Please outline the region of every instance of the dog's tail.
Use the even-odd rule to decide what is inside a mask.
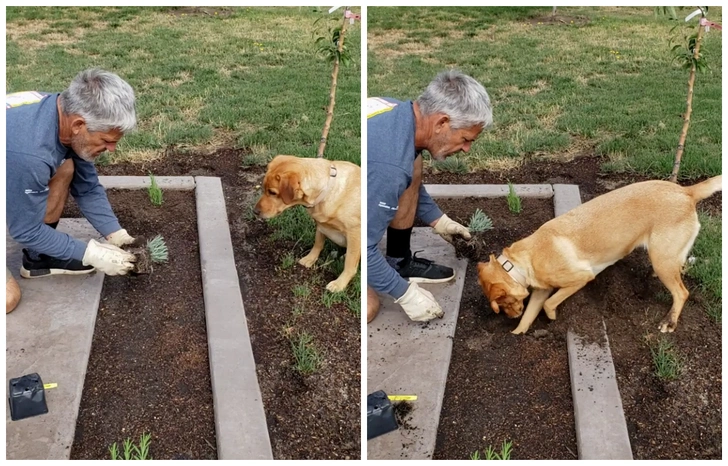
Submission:
[[[684,187],[687,191],[696,202],[704,199],[710,196],[716,192],[722,190],[722,175],[718,175],[695,185]]]

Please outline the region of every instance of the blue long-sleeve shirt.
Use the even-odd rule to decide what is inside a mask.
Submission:
[[[367,102],[368,108],[367,133],[367,214],[368,218],[367,231],[367,282],[374,290],[399,298],[405,293],[409,285],[387,262],[377,247],[397,211],[399,198],[411,184],[415,159],[419,154],[415,148],[415,119],[412,101],[403,102],[388,98],[369,98]],[[428,224],[442,217],[442,212],[422,185],[420,189],[416,216]]]
[[[22,245],[37,252],[61,259],[83,259],[87,244],[44,224],[49,191],[49,182],[65,159],[73,159],[75,170],[70,190],[82,213],[99,233],[105,236],[122,229],[110,205],[104,188],[100,184],[94,164],[78,157],[72,149],[64,146],[59,139],[59,119],[57,105],[59,94],[19,93],[6,96],[6,221],[10,236]]]

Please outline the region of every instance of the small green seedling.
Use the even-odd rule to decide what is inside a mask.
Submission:
[[[152,239],[147,242],[147,247],[151,261],[155,263],[167,263],[169,254],[167,246],[162,236],[158,235]]]
[[[471,233],[479,233],[493,228],[493,224],[491,219],[480,209],[476,209],[476,210],[470,219],[468,228]]]
[[[655,368],[655,373],[661,380],[670,380],[675,379],[680,375],[682,367],[678,356],[672,344],[667,340],[663,338],[655,345],[650,347],[650,350]]]
[[[500,453],[495,451],[495,450],[491,445],[486,449],[484,453],[484,457],[481,457],[479,451],[476,451],[470,455],[470,460],[479,460],[483,459],[488,460],[510,460],[510,456],[512,449],[512,442],[508,441],[509,442],[504,441]]]
[[[513,185],[509,180],[508,184],[509,188],[509,193],[507,197],[508,206],[510,211],[517,214],[522,211],[520,196],[519,198],[515,192],[515,190]]]
[[[156,181],[156,178],[150,173],[149,175],[151,184],[148,190],[150,201],[154,206],[161,206],[163,202],[163,194]]]
[[[149,460],[153,459],[149,455],[149,451],[151,436],[151,434],[142,434],[139,445],[140,446],[134,445],[131,439],[126,439],[123,444],[123,452],[120,452],[115,442],[109,449],[112,460]]]
[[[309,334],[305,332],[301,332],[298,336],[291,339],[291,345],[295,360],[295,369],[302,375],[307,375],[316,372],[322,364],[322,358],[320,354],[313,344],[313,337]]]

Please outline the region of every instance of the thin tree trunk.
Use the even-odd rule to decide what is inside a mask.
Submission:
[[[317,155],[318,159],[323,157],[329,131],[332,120],[335,103],[335,99],[337,80],[340,64],[339,58],[342,52],[343,48],[346,26],[349,20],[344,13],[344,18],[338,40],[338,53],[334,65],[332,73],[332,82],[330,92],[330,102],[327,110],[327,114],[319,146]]]
[[[551,15],[552,17],[556,15],[557,8],[558,7],[554,6],[552,8],[552,13]]]
[[[680,135],[676,154],[670,181],[677,182],[677,177],[681,164],[681,160],[684,150],[684,146],[690,122],[692,107],[693,92],[696,73],[696,67],[694,61],[691,67],[688,85],[688,93],[686,105],[686,111],[684,117],[684,124]],[[699,24],[699,27],[694,50],[694,59],[698,59],[703,34],[704,26]]]

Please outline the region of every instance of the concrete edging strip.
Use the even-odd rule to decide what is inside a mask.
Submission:
[[[203,285],[216,430],[218,459],[273,459],[264,409],[238,279],[221,181],[216,177],[195,177],[197,206],[197,215],[201,268]]]
[[[595,343],[588,344],[570,330],[567,334],[567,344],[579,459],[586,460],[595,459],[633,459],[627,427],[605,326],[602,320],[603,346]],[[558,216],[581,204],[578,186],[557,184],[554,187],[554,214]]]
[[[147,176],[99,176],[100,183],[107,189],[147,189],[151,184],[151,179]],[[195,181],[193,177],[189,176],[155,176],[155,180],[161,189],[182,190],[195,190]]]
[[[491,185],[469,184],[447,185],[424,185],[431,197],[436,198],[448,197],[450,198],[483,197],[487,198],[504,197],[508,195],[509,189],[508,185]],[[543,198],[552,198],[555,192],[550,184],[521,184],[519,185],[513,185],[516,193],[520,197]]]

